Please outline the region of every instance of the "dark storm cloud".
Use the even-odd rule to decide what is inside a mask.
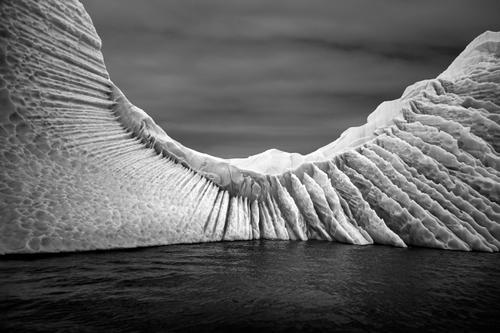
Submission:
[[[367,53],[376,56],[385,57],[391,59],[397,59],[409,61],[425,61],[437,56],[455,56],[462,51],[463,46],[452,46],[424,45],[412,44],[411,46],[404,43],[363,43],[341,42],[333,40],[328,40],[316,38],[295,38],[292,41],[310,46],[328,49],[334,51],[338,51],[358,53]]]
[[[498,1],[452,1],[292,0],[147,0],[84,0],[85,4],[103,41],[105,59],[112,78],[133,102],[144,109],[173,137],[195,149],[222,156],[245,156],[273,147],[291,151],[308,152],[334,140],[348,127],[362,124],[367,115],[382,101],[399,97],[406,86],[418,80],[434,77],[444,70],[469,41],[485,30],[500,30]]]

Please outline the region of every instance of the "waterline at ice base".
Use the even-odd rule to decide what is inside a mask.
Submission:
[[[55,252],[138,247],[170,244],[261,239],[306,241],[310,239],[360,245],[376,244],[399,247],[415,246],[449,250],[499,252],[500,242],[500,32],[486,32],[475,38],[438,78],[418,82],[405,89],[400,99],[382,103],[368,118],[366,124],[346,130],[337,140],[307,155],[271,150],[243,159],[223,159],[189,149],[167,135],[145,111],[133,105],[111,81],[101,54],[101,42],[83,5],[76,0],[56,1],[3,0],[0,6],[0,254]]]

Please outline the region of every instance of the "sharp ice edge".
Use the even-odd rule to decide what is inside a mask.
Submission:
[[[130,103],[109,79],[100,50],[101,42],[84,7],[77,1],[6,0],[0,3],[0,157],[0,253],[75,251],[181,243],[259,239],[300,240],[315,239],[362,245],[383,244],[404,247],[409,245],[455,250],[497,252],[500,247],[500,129],[500,33],[487,32],[477,37],[438,79],[422,81],[407,88],[400,99],[383,103],[370,115],[365,125],[347,130],[338,140],[306,156],[273,150],[245,159],[226,160],[194,151],[173,140],[143,111]]]

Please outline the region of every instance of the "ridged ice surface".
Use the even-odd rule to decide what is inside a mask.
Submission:
[[[102,58],[100,40],[84,7],[77,1],[4,0],[0,7],[0,253],[69,251],[198,242],[260,239],[295,240],[313,239],[361,245],[421,246],[452,250],[497,252],[500,245],[500,33],[487,32],[476,38],[438,79],[419,82],[407,88],[400,99],[382,104],[371,114],[365,125],[347,130],[338,140],[308,155],[290,154],[274,150],[245,159],[226,160],[193,151],[173,140],[143,111],[132,105],[110,80]]]

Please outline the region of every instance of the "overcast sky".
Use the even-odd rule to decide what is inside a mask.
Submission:
[[[307,153],[334,140],[348,127],[361,125],[372,110],[382,101],[398,98],[406,86],[416,81],[438,76],[474,37],[486,30],[500,30],[500,1],[457,0],[449,1],[299,0],[83,0],[102,40],[104,57],[112,79],[134,104],[144,109],[173,137],[189,147],[222,157],[243,157],[272,148]]]

